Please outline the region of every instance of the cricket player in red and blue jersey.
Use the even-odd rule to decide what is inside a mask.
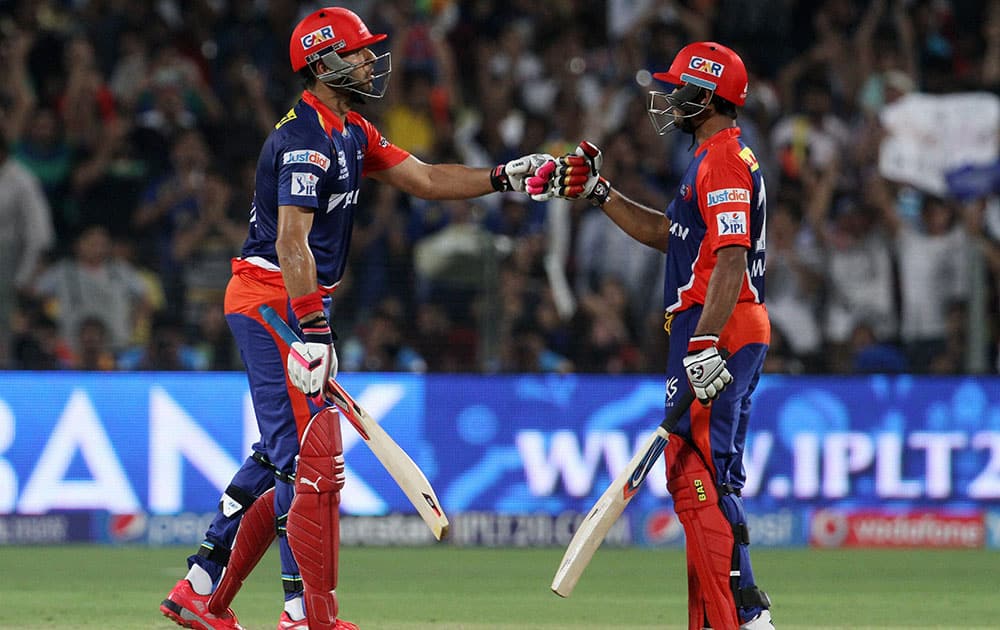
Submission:
[[[653,76],[673,87],[671,92],[651,92],[649,114],[660,135],[674,127],[692,135],[698,148],[665,214],[637,203],[616,191],[599,173],[603,154],[589,142],[582,142],[575,152],[540,167],[527,181],[527,191],[539,200],[553,195],[569,198],[588,198],[634,239],[666,253],[665,298],[666,329],[671,339],[667,361],[667,409],[679,400],[678,390],[688,384],[698,401],[677,425],[665,451],[668,488],[686,535],[689,597],[689,629],[772,630],[769,597],[755,585],[748,552],[749,534],[741,499],[745,478],[743,459],[752,394],[758,382],[771,332],[764,300],[766,194],[761,170],[752,150],[742,142],[735,118],[747,95],[748,79],[744,64],[735,51],[714,42],[698,42],[682,48],[667,71]]]
[[[335,6],[313,12],[299,23],[290,37],[290,64],[306,84],[300,100],[277,124],[260,151],[247,237],[226,293],[224,311],[245,363],[261,438],[222,495],[220,507],[197,553],[188,558],[189,570],[161,604],[161,612],[180,625],[193,628],[241,628],[229,605],[242,583],[277,534],[286,604],[278,622],[278,630],[354,630],[357,626],[337,618],[336,584],[339,541],[339,494],[345,480],[339,413],[324,403],[324,388],[337,373],[336,338],[329,323],[330,301],[343,275],[356,211],[363,207],[359,198],[361,177],[368,176],[424,199],[466,199],[497,191],[524,191],[524,177],[552,156],[530,155],[487,170],[452,164],[428,165],[391,143],[353,107],[384,94],[391,67],[388,52],[377,56],[369,47],[387,38],[386,34],[373,34],[355,13]],[[265,324],[258,310],[265,303],[284,315],[303,340],[288,346]]]

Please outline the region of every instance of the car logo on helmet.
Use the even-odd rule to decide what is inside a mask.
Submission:
[[[304,49],[308,49],[316,45],[334,38],[334,33],[332,27],[328,25],[320,28],[306,35],[301,38],[301,43]]]
[[[723,64],[697,56],[692,56],[688,66],[691,69],[717,77],[721,77],[725,69]]]

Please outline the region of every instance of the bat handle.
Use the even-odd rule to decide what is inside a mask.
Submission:
[[[267,304],[261,304],[258,310],[265,321],[282,339],[289,346],[300,340],[294,331],[289,325],[277,312],[274,308]]]

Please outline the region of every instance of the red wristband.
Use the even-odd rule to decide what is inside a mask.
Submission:
[[[691,337],[688,344],[688,353],[692,353],[699,352],[713,346],[717,345],[719,338],[715,335],[708,334],[706,335],[699,335]]]
[[[321,292],[317,291],[306,295],[293,298],[290,300],[292,309],[297,319],[300,320],[306,315],[316,312],[324,312]]]

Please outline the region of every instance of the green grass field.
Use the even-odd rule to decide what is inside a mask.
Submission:
[[[679,550],[601,549],[570,599],[562,600],[547,589],[563,550],[498,550],[442,548],[345,548],[342,554],[339,594],[342,615],[366,630],[448,630],[681,629],[686,627],[686,590],[683,555]],[[759,582],[772,595],[775,624],[779,629],[942,628],[999,628],[997,590],[1000,554],[986,551],[837,551],[756,549],[754,559]],[[158,604],[182,572],[188,548],[159,549],[76,546],[68,547],[0,547],[0,628],[150,630],[176,628],[158,612]],[[275,550],[271,549],[233,604],[243,624],[250,630],[274,629],[280,610],[281,595]]]

